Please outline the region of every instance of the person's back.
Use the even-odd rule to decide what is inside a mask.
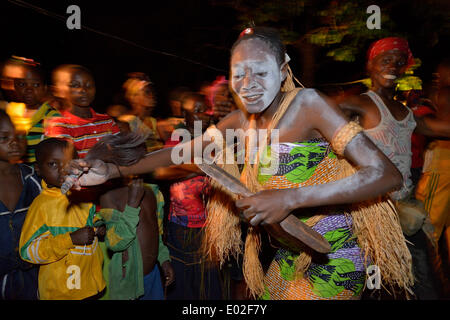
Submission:
[[[158,221],[158,204],[155,193],[150,185],[143,185],[142,179],[131,179],[123,178],[106,185],[99,199],[101,209],[99,215],[104,220],[106,227],[105,243],[108,249],[108,258],[105,275],[108,271],[108,287],[107,294],[109,299],[163,299],[163,292],[158,265],[160,244],[160,235]],[[144,137],[133,133],[121,133],[115,136],[110,136],[103,139],[88,152],[87,159],[94,157],[103,159],[124,165],[129,165],[144,156],[146,152]],[[160,262],[163,269],[165,260]]]

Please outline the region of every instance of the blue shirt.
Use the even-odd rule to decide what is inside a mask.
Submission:
[[[33,268],[33,265],[21,259],[18,250],[21,231],[29,207],[36,196],[40,194],[41,190],[40,181],[33,168],[23,164],[19,164],[23,188],[18,202],[15,207],[14,211],[10,211],[0,200],[0,291],[0,298],[4,296],[4,288],[9,286],[13,277],[7,275],[18,270],[24,271]]]

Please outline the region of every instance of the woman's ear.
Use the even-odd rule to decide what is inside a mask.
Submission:
[[[287,70],[288,64],[290,60],[290,57],[285,52],[285,59],[283,63],[281,64],[280,69],[280,74],[282,83],[286,78],[288,73]]]

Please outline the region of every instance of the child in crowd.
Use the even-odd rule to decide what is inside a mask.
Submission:
[[[118,117],[118,120],[129,123],[130,128],[132,132],[140,132],[147,135],[146,145],[148,153],[162,148],[163,146],[157,127],[157,122],[156,118],[152,117],[152,113],[156,105],[156,103],[153,85],[149,78],[146,74],[138,72],[128,74],[129,78],[124,84],[123,87],[125,91],[125,97],[131,107],[131,111],[128,113]]]
[[[26,261],[40,265],[39,278],[39,297],[43,300],[75,300],[93,297],[102,292],[105,287],[102,271],[103,255],[98,246],[98,239],[94,230],[95,205],[88,203],[72,203],[66,195],[62,194],[60,188],[64,180],[64,167],[76,154],[72,144],[66,140],[51,138],[39,143],[36,148],[36,171],[43,178],[42,185],[43,192],[32,202],[24,224],[20,238],[20,256]]]
[[[101,209],[99,214],[107,228],[105,240],[108,249],[107,253],[110,258],[109,265],[104,274],[108,274],[108,293],[109,299],[129,300],[129,299],[160,300],[164,299],[164,294],[157,262],[160,262],[168,286],[174,279],[174,275],[168,259],[168,251],[164,258],[162,244],[159,238],[157,213],[158,209],[156,194],[149,186],[143,184],[142,179],[131,179],[126,177],[113,180],[105,186],[105,189],[99,200]],[[131,165],[146,155],[145,137],[133,133],[121,134],[105,137],[88,152],[87,159],[95,158],[121,165]]]
[[[92,74],[87,68],[77,65],[63,65],[56,68],[53,74],[53,80],[55,95],[64,98],[68,106],[68,109],[61,111],[62,117],[52,119],[45,131],[45,136],[65,138],[72,140],[80,158],[84,158],[90,148],[98,142],[103,136],[119,133],[119,128],[110,116],[96,113],[91,105],[95,97],[96,90],[94,80]]]
[[[172,287],[168,288],[167,299],[172,300],[188,299],[197,300],[222,299],[224,291],[220,272],[217,266],[213,263],[204,259],[200,250],[203,233],[203,228],[206,221],[207,212],[205,207],[208,195],[209,185],[208,180],[196,165],[186,164],[167,168],[160,168],[154,172],[157,179],[170,179],[174,182],[170,187],[170,212],[168,217],[167,236],[167,243],[175,272],[176,281]],[[185,95],[182,105],[182,109],[185,116],[185,128],[194,136],[194,121],[201,121],[203,133],[210,123],[210,116],[206,114],[207,108],[205,96],[200,94],[191,93]],[[174,146],[180,142],[174,140],[170,140],[166,143],[166,147]]]
[[[26,155],[24,161],[32,165],[35,161],[35,147],[44,137],[45,126],[48,120],[54,117],[60,117],[59,112],[50,105],[49,101],[46,101],[47,89],[44,72],[38,63],[31,61],[24,61],[19,67],[22,71],[20,77],[14,79],[15,94],[17,98],[16,102],[25,104],[25,108],[20,118],[26,120],[25,129],[26,133],[27,149]],[[17,104],[10,104],[8,110],[15,115],[17,110],[10,110]]]
[[[0,110],[0,289],[0,299],[11,300],[17,299],[24,300],[34,300],[38,298],[37,292],[38,282],[38,267],[22,260],[18,252],[20,233],[30,205],[35,197],[39,195],[41,188],[33,168],[23,164],[15,164],[21,159],[25,152],[18,140],[14,127],[9,117],[4,110]]]

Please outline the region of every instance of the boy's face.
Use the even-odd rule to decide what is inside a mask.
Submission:
[[[90,74],[82,70],[63,69],[65,70],[59,70],[55,77],[55,95],[65,99],[72,105],[80,107],[89,107],[94,99],[95,97],[96,89],[94,80]]]
[[[23,141],[22,135],[18,134],[10,120],[6,118],[2,118],[4,119],[0,119],[0,161],[3,161],[13,163],[17,162],[24,156],[26,148],[26,144],[22,143]]]
[[[65,179],[66,174],[65,169],[66,165],[73,159],[73,148],[71,147],[66,148],[58,147],[53,147],[49,149],[45,155],[37,164],[37,173],[42,177],[49,187],[61,187]]]
[[[14,86],[18,100],[18,102],[22,102],[29,106],[32,106],[40,104],[46,92],[46,87],[40,75],[34,70],[27,69],[25,68],[23,77],[14,79]]]

